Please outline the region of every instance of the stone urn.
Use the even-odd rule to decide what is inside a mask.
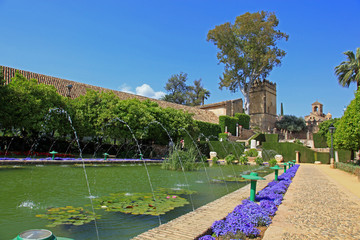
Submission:
[[[278,164],[279,163],[280,163],[284,161],[283,156],[281,155],[276,155],[274,156]]]
[[[210,159],[214,159],[212,158],[217,157],[217,153],[213,151],[211,151],[209,155],[210,155]]]

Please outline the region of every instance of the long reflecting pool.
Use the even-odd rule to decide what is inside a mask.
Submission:
[[[29,229],[44,228],[53,232],[56,236],[72,238],[78,240],[97,239],[95,221],[81,225],[74,225],[64,224],[48,227],[53,221],[35,216],[45,214],[49,209],[69,206],[76,207],[83,207],[91,212],[89,193],[82,165],[38,165],[34,166],[0,166],[0,211],[1,215],[0,224],[0,239],[13,239],[21,232]],[[247,184],[247,182],[227,182],[221,181],[224,177],[230,180],[235,175],[240,175],[257,169],[262,177],[270,172],[268,168],[256,166],[216,166],[191,172],[172,171],[164,170],[158,165],[147,165],[154,190],[161,188],[186,189],[197,191],[191,195],[180,196],[187,199],[189,203],[184,206],[176,208],[160,216],[161,223],[165,223],[197,208]],[[147,174],[143,165],[91,165],[86,167],[87,176],[93,200],[114,193],[123,192],[128,194],[137,193],[152,193]],[[134,215],[118,212],[109,212],[101,208],[94,211],[101,218],[96,220],[99,238],[103,240],[124,239],[129,239],[147,230],[159,226],[159,217],[148,215]]]

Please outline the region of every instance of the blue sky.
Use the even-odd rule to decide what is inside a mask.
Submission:
[[[340,86],[334,73],[334,67],[346,59],[342,52],[349,50],[353,51],[360,46],[359,16],[360,8],[360,0],[345,0],[341,1],[325,0],[216,0],[186,0],[120,1],[22,0],[0,0],[1,23],[0,52],[0,65],[8,66],[117,90],[125,90],[154,97],[160,96],[169,77],[180,72],[188,73],[189,84],[201,77],[204,87],[211,91],[211,97],[204,103],[210,103],[243,97],[240,92],[232,93],[225,89],[219,90],[219,77],[222,73],[223,66],[219,65],[216,57],[217,49],[212,43],[206,41],[207,32],[216,26],[228,22],[234,22],[236,17],[246,12],[268,11],[275,12],[280,22],[278,29],[290,35],[289,41],[279,42],[279,46],[288,52],[281,66],[274,69],[267,79],[277,83],[277,94],[278,112],[280,112],[280,103],[283,102],[285,114],[300,116],[308,115],[311,110],[311,103],[318,101],[324,104],[324,113],[330,112],[336,117],[341,117],[344,108],[354,98],[355,84],[346,89]]]

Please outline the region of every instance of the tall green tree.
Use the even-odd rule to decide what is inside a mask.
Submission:
[[[357,89],[359,89],[360,85],[360,48],[357,48],[356,53],[355,55],[352,51],[347,51],[343,53],[347,56],[347,61],[344,61],[339,65],[335,67],[335,74],[337,75],[339,83],[344,87],[348,87],[352,83],[356,83],[357,85]]]
[[[187,97],[188,87],[186,84],[187,78],[187,73],[180,72],[182,73],[178,74],[175,74],[171,76],[166,84],[165,89],[168,93],[162,99],[162,100],[179,104],[186,104],[187,101]]]
[[[262,80],[266,78],[274,67],[281,64],[281,60],[287,53],[277,47],[277,42],[282,39],[288,40],[288,35],[276,29],[279,23],[277,17],[272,13],[262,11],[255,13],[246,13],[237,17],[234,24],[227,22],[214,28],[208,32],[207,40],[213,43],[219,50],[217,57],[220,63],[224,64],[224,72],[222,77],[220,77],[220,90],[224,87],[234,92],[240,89],[244,97],[244,105],[245,113],[249,115],[249,93],[251,88],[256,80]]]
[[[195,106],[199,105],[204,104],[204,100],[210,96],[210,91],[204,88],[201,83],[202,79],[195,80],[193,86],[187,84],[188,77],[187,73],[181,73],[179,74],[175,74],[171,76],[166,84],[165,89],[168,93],[160,100],[191,106]]]
[[[201,83],[202,79],[198,79],[200,80],[194,80],[194,85],[188,87],[189,91],[188,95],[189,95],[190,100],[189,105],[193,106],[204,105],[204,101],[210,97],[210,91],[209,91],[203,87]]]

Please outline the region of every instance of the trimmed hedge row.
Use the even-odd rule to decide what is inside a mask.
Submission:
[[[328,147],[326,137],[323,136],[317,133],[314,133],[313,135],[314,147],[317,148],[326,148]]]
[[[214,136],[218,137],[218,134],[222,132],[219,124],[210,123],[206,122],[200,121],[195,120],[195,122],[197,126],[199,129],[200,133],[201,133],[207,137]]]
[[[238,119],[234,117],[226,116],[220,116],[219,119],[219,124],[222,132],[225,132],[225,127],[227,127],[227,132],[229,132],[233,135],[236,135],[236,123],[238,123]]]
[[[285,142],[287,143],[264,142],[263,144],[263,148],[269,150],[271,149],[274,150],[280,154],[284,156],[284,161],[288,161],[292,160],[296,158],[295,151],[299,151],[300,153],[300,162],[303,163],[313,163],[316,161],[320,161],[320,162],[324,164],[328,164],[330,161],[330,157],[328,153],[324,153],[316,152],[308,148],[298,144]],[[315,159],[315,154],[316,156],[316,160]]]
[[[239,126],[240,124],[243,128],[248,129],[250,128],[250,116],[244,113],[236,113],[234,117],[238,119]]]
[[[268,142],[278,142],[278,134],[265,134],[265,141]]]

